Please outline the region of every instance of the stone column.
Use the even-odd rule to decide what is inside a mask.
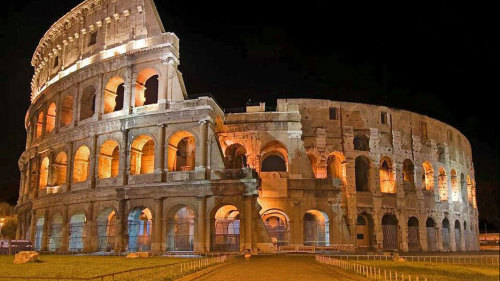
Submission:
[[[59,93],[57,94],[56,109],[56,114],[54,122],[55,122],[54,131],[57,134],[59,132],[60,126],[60,121],[61,107],[61,103],[62,97],[61,93]],[[63,66],[64,68],[64,65]]]
[[[124,235],[126,230],[127,216],[125,213],[125,206],[126,202],[125,199],[119,199],[118,202],[117,220],[116,223],[116,237],[115,248],[115,252],[121,252],[125,250],[126,249],[126,245],[124,245]]]
[[[196,198],[198,199],[197,226],[197,235],[195,245],[195,252],[206,252],[210,245],[205,244],[206,240],[205,238],[206,230],[206,196]]]
[[[166,108],[167,98],[167,87],[168,87],[167,83],[168,79],[168,66],[166,67],[162,67],[162,71],[159,73],[158,84],[158,101],[159,107],[160,109],[164,109]]]
[[[162,238],[162,232],[163,210],[163,199],[161,198],[155,198],[154,201],[155,207],[154,213],[155,217],[153,219],[153,233],[151,249],[152,252],[161,252]]]
[[[67,145],[67,158],[66,177],[66,190],[63,190],[63,192],[72,190],[71,189],[71,185],[73,176],[73,142],[69,142]]]
[[[244,234],[244,249],[248,249],[252,250],[252,231],[253,203],[252,205],[253,196],[248,196],[244,197]]]
[[[129,149],[128,134],[129,130],[127,129],[122,130],[123,147],[120,154],[120,164],[122,176],[122,185],[124,186],[128,184],[128,174],[130,170],[130,164]]]
[[[201,160],[199,164],[205,168],[207,168],[208,164],[208,152],[207,154],[208,148],[208,122],[204,120],[200,122],[200,148],[201,156],[200,160]]]
[[[30,239],[34,247],[35,242],[36,228],[36,221],[37,219],[36,210],[32,209],[31,219],[31,223],[30,228],[31,228],[30,233]]]
[[[424,213],[423,215],[419,217],[419,240],[420,246],[423,252],[430,250],[428,248],[427,230],[426,225],[426,218]]]
[[[398,222],[399,226],[398,229],[400,240],[400,249],[404,252],[408,252],[408,224],[407,226],[408,219],[406,216],[400,215],[402,216],[398,216]]]
[[[69,241],[69,230],[70,232],[69,226],[68,209],[68,205],[64,205],[63,207],[62,218],[62,222],[61,233],[62,231],[61,244],[60,251],[64,252],[68,251]]]
[[[102,73],[98,75],[98,82],[95,95],[94,111],[93,120],[100,120],[101,118],[103,109],[102,108],[103,100],[102,95],[103,97],[103,75]]]
[[[124,83],[124,95],[123,106],[123,110],[126,114],[130,114],[131,112],[131,100],[133,96],[132,90],[135,86],[135,82],[132,79],[132,67],[134,66],[129,66],[131,67],[128,67],[125,74]]]
[[[88,201],[88,206],[87,210],[88,210],[86,219],[87,219],[86,225],[86,229],[84,245],[84,251],[87,252],[93,252],[97,250],[97,244],[96,246],[97,238],[97,231],[96,226],[94,223],[94,201],[90,201],[89,203]]]
[[[154,173],[158,175],[157,181],[165,181],[165,152],[164,154],[165,146],[165,129],[166,125],[165,124],[161,124],[157,126],[157,135],[158,143],[156,147],[155,148],[155,154],[154,167],[155,165]]]
[[[90,165],[89,176],[90,188],[95,188],[96,184],[96,176],[98,172],[97,157],[97,149],[98,151],[97,142],[97,135],[94,135],[91,137],[92,141],[91,146]]]
[[[40,176],[40,157],[38,154],[34,159],[36,169],[36,173],[34,187],[33,193],[34,191],[34,196],[35,198],[38,197],[39,186]]]
[[[81,83],[77,83],[77,92],[74,96],[73,115],[73,127],[76,127],[78,123],[80,108],[81,93],[82,93],[81,87]]]
[[[436,227],[437,237],[437,242],[436,240],[437,246],[437,250],[439,251],[443,251],[443,242],[442,231],[442,227],[439,222],[435,224],[438,226]]]

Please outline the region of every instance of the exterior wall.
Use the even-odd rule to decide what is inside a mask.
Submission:
[[[248,113],[224,114],[218,105],[208,97],[188,99],[179,65],[179,39],[172,33],[165,33],[152,0],[131,0],[111,1],[87,0],[56,22],[40,42],[32,61],[35,71],[32,86],[32,103],[26,115],[27,145],[19,161],[21,179],[17,212],[20,223],[17,237],[37,241],[41,250],[53,250],[54,240],[60,241],[59,251],[69,251],[76,232],[86,253],[100,250],[103,214],[114,215],[112,251],[128,251],[132,222],[129,214],[148,208],[150,217],[147,226],[152,252],[171,250],[172,224],[180,207],[187,206],[193,213],[193,251],[216,251],[218,209],[231,204],[239,228],[236,251],[247,249],[265,252],[276,251],[276,234],[279,246],[301,246],[309,244],[363,250],[384,250],[383,215],[392,213],[397,219],[397,250],[409,251],[408,222],[411,217],[417,217],[420,249],[428,250],[426,219],[433,218],[437,234],[437,249],[443,250],[442,222],[446,217],[450,223],[450,250],[478,250],[474,174],[470,145],[465,137],[452,127],[422,115],[380,106],[308,99],[278,100],[277,111],[265,112],[263,106],[251,109]],[[171,167],[179,157],[178,146],[171,143],[187,135],[194,140],[194,166],[183,166],[182,171]],[[101,152],[102,145],[110,139],[117,143],[117,176],[100,178],[100,159],[111,160],[112,156]],[[136,174],[131,172],[145,152],[136,144],[146,139],[154,143],[150,174]],[[145,76],[158,75],[157,102],[138,106],[135,101],[145,92]],[[109,113],[108,97],[119,94],[109,92],[108,83],[114,77],[123,82],[123,108]],[[381,193],[379,174],[382,159],[390,159],[395,193]],[[360,155],[369,160],[366,191],[356,191],[356,159]],[[357,218],[361,213],[369,220],[369,245],[359,245]],[[422,188],[423,162],[432,165],[432,187]],[[282,158],[285,170],[270,170],[263,163],[270,156]],[[404,180],[409,174],[402,168],[407,158],[414,164],[413,183]],[[367,141],[366,151],[356,150],[354,144],[362,134]],[[85,221],[78,226],[70,219],[76,214],[85,214]],[[456,242],[454,227],[457,220],[460,226],[460,241]],[[77,153],[82,146],[88,147],[89,155],[84,157]],[[96,44],[89,44],[89,33],[97,32]],[[45,174],[41,168],[45,158],[50,166]],[[230,155],[230,149],[240,147],[239,155]],[[323,233],[311,233],[311,225]],[[440,196],[439,182],[447,199]],[[447,176],[438,178],[440,168]],[[56,106],[55,117],[48,109]],[[383,111],[387,122],[380,122]],[[66,158],[58,158],[59,153],[65,153]],[[329,118],[334,107],[335,118]],[[36,227],[42,217],[44,224]],[[62,223],[54,224],[61,217]],[[240,166],[231,166],[239,161]]]

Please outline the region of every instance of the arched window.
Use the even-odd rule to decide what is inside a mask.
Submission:
[[[143,70],[138,74],[136,82],[135,93],[135,107],[151,104],[157,103],[158,99],[158,77],[159,79],[158,73],[154,70],[149,68]]]
[[[385,214],[382,219],[383,241],[383,249],[386,250],[393,250],[398,249],[399,240],[398,237],[398,221],[395,215],[389,214]]]
[[[447,218],[445,218],[442,222],[442,246],[444,251],[449,251],[450,249],[450,227],[449,222]]]
[[[428,246],[428,251],[436,251],[437,249],[437,234],[434,220],[433,219],[429,217],[426,221],[427,238]]]
[[[357,247],[359,247],[366,248],[371,247],[371,239],[373,226],[373,222],[371,218],[368,214],[364,213],[359,215],[358,216],[356,222],[356,237]]]
[[[264,147],[261,151],[261,160],[262,158],[261,167],[261,172],[287,172],[287,163],[288,163],[287,159],[288,155],[286,147],[282,143],[278,141],[272,141],[267,144]]]
[[[236,143],[231,145],[226,149],[225,154],[225,159],[229,169],[240,169],[246,167],[247,167],[247,163],[246,150],[244,146],[240,144]]]
[[[363,156],[358,156],[355,160],[355,179],[356,191],[362,192],[369,191],[369,178],[370,164],[370,160],[367,158]]]
[[[61,127],[69,125],[73,119],[73,112],[74,100],[73,95],[69,94],[65,94],[62,100],[60,116],[60,123]]]
[[[239,211],[235,206],[231,205],[224,205],[217,210],[214,216],[214,221],[212,233],[211,246],[212,251],[227,251],[231,252],[240,251],[240,215]]]
[[[315,210],[308,210],[304,216],[303,222],[304,236],[304,246],[329,246],[330,242],[329,225],[329,219],[326,213],[321,211]]]
[[[279,155],[268,155],[262,162],[261,171],[264,172],[286,172],[286,164],[284,159]]]
[[[39,189],[44,189],[48,184],[48,179],[49,163],[49,159],[50,158],[46,157],[42,160],[40,168]]]
[[[155,146],[154,141],[151,136],[144,135],[139,136],[132,142],[130,156],[130,168],[131,166],[130,174],[134,175],[143,174],[149,174],[154,172],[154,158]]]
[[[103,97],[104,101],[104,107],[103,112],[104,114],[116,111],[123,109],[124,91],[124,81],[121,77],[115,76],[109,80],[105,88]]]
[[[118,143],[114,140],[107,140],[102,144],[99,155],[98,174],[98,178],[104,178],[117,177],[119,170],[119,148]]]
[[[460,190],[457,173],[456,172],[453,168],[450,173],[450,177],[452,190],[452,201],[454,202],[458,202],[460,199]]]
[[[441,201],[447,201],[448,199],[447,180],[447,176],[445,171],[444,168],[440,167],[439,170],[438,182],[439,188],[439,196]]]
[[[65,183],[66,181],[67,161],[67,157],[65,152],[62,152],[58,153],[54,162],[52,166],[53,167],[53,171],[52,175],[53,179],[53,182],[55,186],[59,186]]]
[[[362,133],[357,133],[354,137],[353,141],[354,149],[354,150],[363,151],[369,151],[370,147],[369,146],[369,138],[366,134]]]
[[[55,126],[56,109],[56,105],[55,103],[51,103],[48,109],[46,120],[46,131],[47,133],[51,133],[54,130]]]
[[[68,250],[74,252],[79,252],[83,251],[84,247],[84,243],[86,235],[86,218],[85,213],[81,212],[75,214],[71,216],[70,221],[70,230],[69,245]]]
[[[434,188],[434,177],[432,165],[428,162],[423,162],[422,167],[423,165],[422,176],[422,189],[425,190],[433,190]]]
[[[85,146],[80,146],[82,147],[79,147],[75,154],[74,164],[73,171],[73,182],[77,183],[80,182],[86,181],[88,176],[88,171],[90,162],[89,159],[90,154],[90,150],[89,148]]]
[[[48,243],[48,249],[51,251],[56,251],[60,249],[61,245],[62,231],[63,218],[61,214],[62,213],[56,213],[52,218],[50,226],[50,235]]]
[[[392,160],[388,157],[385,156],[381,158],[380,163],[379,172],[380,180],[380,188],[381,192],[386,193],[396,193],[395,183]]]
[[[407,183],[414,184],[414,165],[412,161],[408,159],[405,159],[403,162],[403,181]]]
[[[97,220],[97,226],[98,248],[99,251],[108,252],[112,251],[114,248],[114,244],[115,240],[114,240],[116,233],[116,212],[111,208],[106,208],[99,212]]]
[[[417,218],[415,217],[411,217],[408,221],[408,245],[409,251],[419,251],[421,250],[420,246],[419,231],[419,222]]]
[[[95,87],[94,87],[90,85],[86,87],[83,91],[80,104],[80,121],[87,119],[93,116],[95,112]]]
[[[137,207],[130,212],[128,216],[128,231],[129,239],[128,250],[129,252],[144,251],[150,251],[151,249],[152,218],[152,213],[150,209],[142,207]]]
[[[187,171],[194,170],[195,166],[195,158],[196,142],[194,136],[190,133],[186,131],[181,131],[171,135],[168,146],[168,171]]]
[[[460,223],[457,219],[455,222],[455,237],[456,249],[457,251],[462,250],[461,243],[461,233],[462,235]]]
[[[36,125],[36,138],[40,138],[42,135],[43,131],[43,127],[44,113],[42,112],[40,112],[38,116],[37,122]]]
[[[327,177],[330,178],[339,178],[344,185],[346,182],[345,158],[343,154],[339,152],[332,152],[334,153],[330,154],[327,160]]]
[[[262,214],[261,217],[271,238],[271,241],[274,245],[279,246],[288,245],[289,243],[290,235],[289,218],[286,213],[278,209],[269,209]]]
[[[183,205],[179,205],[181,206],[176,206],[170,211],[168,215],[167,238],[167,247],[169,251],[194,251],[195,227],[195,213],[193,209],[189,206]]]

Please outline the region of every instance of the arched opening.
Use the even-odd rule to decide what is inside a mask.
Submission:
[[[84,247],[84,242],[86,235],[86,217],[84,213],[77,213],[71,216],[70,221],[70,228],[69,247],[69,251],[76,252],[83,251]]]
[[[39,138],[42,136],[43,130],[44,112],[40,112],[38,116],[37,122],[36,125],[36,133],[35,137],[38,138]]]
[[[157,72],[150,68],[142,70],[138,75],[136,80],[135,93],[135,107],[151,104],[157,103],[158,99],[158,81],[159,77]]]
[[[194,136],[190,133],[186,131],[181,131],[171,135],[168,146],[168,171],[187,171],[194,170],[195,166],[195,156],[196,142]]]
[[[117,177],[119,170],[119,147],[118,143],[114,140],[106,140],[102,145],[100,151],[98,161],[98,178],[102,179],[104,178]]]
[[[60,249],[61,245],[62,231],[62,227],[63,219],[61,214],[57,212],[52,218],[50,229],[49,245],[48,246],[49,251],[57,251]]]
[[[168,221],[167,237],[168,241],[167,247],[169,251],[194,251],[195,227],[195,214],[193,209],[189,206],[178,206],[173,210],[171,210],[171,214],[169,214]]]
[[[398,236],[398,221],[395,215],[389,214],[387,214],[382,217],[383,243],[383,249],[386,250],[397,250],[399,241]]]
[[[409,159],[405,159],[403,162],[403,187],[405,191],[410,191],[415,190],[415,183],[414,176],[415,170],[413,162]]]
[[[455,230],[455,240],[456,250],[458,251],[462,250],[461,243],[461,228],[460,223],[457,219],[455,222],[454,232]]]
[[[431,251],[437,251],[437,235],[435,223],[433,219],[429,217],[426,221],[427,239],[428,249],[426,250]]]
[[[422,167],[423,165],[422,176],[422,189],[425,190],[433,190],[434,188],[434,177],[432,165],[428,162],[423,162]]]
[[[226,149],[225,154],[225,159],[229,169],[240,169],[246,167],[247,167],[247,158],[246,154],[247,152],[244,146],[238,143],[236,143],[231,145]]]
[[[346,162],[345,158],[343,154],[339,152],[334,152],[329,155],[329,156],[327,160],[327,177],[330,178],[335,178],[340,179],[341,183],[344,184],[346,183]]]
[[[452,201],[454,202],[458,202],[460,199],[460,189],[457,174],[455,170],[453,168],[450,173],[450,178],[452,190]]]
[[[88,171],[90,163],[89,158],[90,154],[90,150],[89,148],[85,146],[80,146],[82,147],[79,147],[75,154],[74,164],[73,171],[73,182],[77,183],[86,181],[88,176]]]
[[[444,251],[449,251],[450,249],[450,227],[449,222],[447,218],[445,218],[442,222],[442,246]]]
[[[261,217],[265,225],[272,242],[276,246],[283,246],[289,244],[290,234],[289,219],[287,215],[283,211],[276,209],[271,209],[264,212]]]
[[[439,170],[438,182],[439,190],[439,197],[441,201],[446,201],[448,200],[447,181],[447,176],[445,171],[444,168],[440,167]]]
[[[35,251],[40,251],[42,247],[42,243],[44,226],[44,219],[43,217],[39,217],[36,221],[35,232],[35,239],[33,247]]]
[[[467,190],[468,202],[471,203],[473,202],[473,196],[472,181],[470,177],[470,176],[467,175],[466,179],[467,181]]]
[[[356,225],[356,236],[357,246],[363,248],[367,248],[371,247],[371,235],[373,227],[373,223],[371,217],[367,214],[361,214],[357,216]]]
[[[215,220],[213,225],[214,225],[212,240],[212,251],[237,252],[240,250],[240,215],[239,211],[235,206],[231,205],[224,205],[217,210],[214,217]]]
[[[134,175],[145,174],[149,174],[154,172],[154,156],[155,146],[153,138],[147,135],[140,135],[132,142],[130,154],[130,174]]]
[[[105,114],[109,113],[123,109],[124,93],[124,81],[120,76],[115,76],[110,79],[106,85],[104,90],[103,101],[103,113]]]
[[[50,158],[46,157],[42,160],[40,167],[39,184],[39,188],[40,190],[45,188],[48,184],[48,179],[49,163],[49,159]]]
[[[354,150],[363,151],[368,151],[370,150],[369,143],[369,138],[366,134],[362,133],[358,133],[354,136],[353,140]]]
[[[411,217],[408,221],[408,250],[411,251],[420,251],[421,249],[420,245],[419,230],[419,222],[417,218],[415,217]]]
[[[61,127],[69,125],[73,119],[73,115],[74,99],[73,95],[69,94],[65,94],[62,100],[60,114],[60,123]]]
[[[80,104],[80,121],[87,119],[93,116],[95,112],[95,101],[96,97],[95,92],[95,87],[93,86],[87,86],[83,91]]]
[[[261,167],[261,172],[287,172],[287,163],[288,163],[287,159],[288,155],[286,147],[282,143],[278,141],[272,141],[267,144],[264,147],[261,151],[261,160],[262,158]]]
[[[370,161],[369,159],[363,156],[358,156],[355,160],[355,179],[356,191],[359,192],[365,192],[369,191],[369,179]]]
[[[380,189],[382,193],[396,193],[395,182],[395,178],[392,161],[389,157],[385,156],[381,158],[380,163],[379,171]]]
[[[66,180],[67,166],[67,157],[65,152],[59,152],[56,157],[54,163],[52,164],[53,172],[52,171],[53,182],[54,186],[60,186],[64,184],[65,184]]]
[[[329,223],[329,219],[326,213],[321,211],[315,210],[308,210],[304,216],[303,220],[304,242],[304,246],[329,246],[330,242]]]
[[[116,230],[116,212],[111,208],[105,208],[98,214],[97,223],[98,248],[98,250],[104,252],[108,252],[113,251],[115,242]]]
[[[129,237],[128,250],[129,252],[144,251],[150,251],[151,249],[152,218],[152,214],[149,208],[140,207],[134,209],[129,213],[128,220],[128,233]]]
[[[55,126],[56,108],[56,104],[52,102],[48,108],[46,120],[46,131],[47,133],[51,133],[54,130]]]

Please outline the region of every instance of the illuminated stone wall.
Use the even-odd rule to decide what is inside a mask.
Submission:
[[[323,100],[298,99],[278,100],[276,111],[266,112],[264,104],[249,107],[246,113],[225,114],[209,96],[189,100],[180,71],[179,38],[165,31],[151,0],[86,0],[56,22],[40,41],[32,60],[35,71],[32,84],[32,103],[26,115],[27,145],[19,160],[21,176],[17,213],[20,222],[17,237],[34,241],[36,249],[56,251],[199,251],[241,251],[245,249],[268,252],[305,246],[319,249],[376,250],[392,247],[401,250],[477,250],[477,211],[475,203],[475,185],[470,146],[466,138],[452,127],[422,115],[385,107]],[[390,235],[397,238],[393,246],[384,241]],[[427,239],[431,227],[436,234],[433,239]]]

